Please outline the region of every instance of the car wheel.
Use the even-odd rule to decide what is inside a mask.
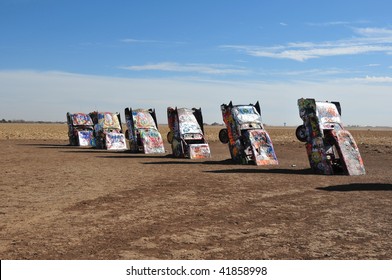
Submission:
[[[306,142],[306,127],[303,125],[299,125],[301,126],[298,126],[295,133],[298,140],[302,142]]]
[[[76,137],[72,136],[71,138],[70,136],[70,145],[73,146],[77,146],[78,145]]]
[[[219,132],[219,139],[222,143],[227,144],[229,142],[228,131],[227,129],[221,129]]]
[[[167,134],[167,139],[168,143],[172,144],[174,136],[173,132],[171,131],[170,130]]]

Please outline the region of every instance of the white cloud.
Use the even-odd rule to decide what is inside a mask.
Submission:
[[[310,26],[321,27],[325,27],[338,26],[342,25],[349,26],[360,24],[367,24],[370,22],[367,20],[347,21],[343,21],[335,20],[337,21],[319,22],[311,22],[305,23]]]
[[[138,71],[154,71],[152,70],[175,72],[189,73],[189,72],[205,74],[214,74],[218,75],[223,74],[243,74],[247,72],[244,68],[234,68],[231,66],[219,64],[182,64],[171,62],[162,62],[164,63],[147,64],[143,65],[123,66],[119,68],[127,70]]]
[[[125,39],[119,40],[124,43],[158,43],[162,41],[150,40],[144,40],[136,39],[129,38]]]
[[[308,82],[283,82],[235,81],[176,79],[140,79],[118,78],[58,72],[14,71],[0,71],[0,119],[50,120],[54,121],[65,120],[65,112],[70,111],[89,112],[93,110],[118,111],[123,114],[124,107],[143,108],[156,107],[158,121],[164,124],[167,120],[166,111],[167,106],[190,107],[202,107],[204,119],[207,123],[222,122],[220,105],[231,100],[235,103],[247,103],[260,101],[263,113],[263,119],[265,123],[273,125],[281,125],[285,122],[289,125],[299,125],[301,121],[298,115],[297,99],[303,97],[312,97],[318,100],[336,100],[341,102],[344,114],[343,118],[344,124],[375,125],[390,125],[390,106],[392,99],[390,92],[390,85],[379,83],[369,83],[358,80],[325,81],[312,83]],[[376,77],[367,77],[368,80],[377,80]],[[378,106],[368,106],[376,101]]]
[[[156,40],[140,39],[128,38],[124,38],[126,39],[121,39],[120,42],[130,44],[167,44],[185,44],[185,42],[179,41],[166,41]]]
[[[332,43],[327,47],[324,43],[319,45],[311,43],[304,43],[302,47],[289,45],[271,48],[248,46],[223,46],[225,47],[243,51],[249,55],[257,57],[264,57],[284,59],[289,59],[299,61],[330,56],[349,55],[355,55],[374,52],[382,52],[387,53],[392,52],[392,45],[374,45],[350,44],[344,44],[338,43],[334,45]],[[306,48],[305,44],[309,45]]]
[[[288,76],[300,76],[309,78],[310,77],[319,77],[334,76],[344,74],[352,74],[357,72],[355,71],[345,69],[333,68],[326,68],[324,69],[310,69],[304,70],[282,71],[268,71],[268,73],[264,73],[264,75],[271,74],[269,75]]]
[[[359,34],[363,36],[372,37],[387,37],[391,38],[392,36],[392,29],[382,28],[354,28],[354,31]]]
[[[289,59],[299,61],[304,61],[323,57],[347,55],[355,55],[369,53],[379,53],[392,54],[392,30],[383,28],[358,28],[354,31],[362,37],[360,37],[343,40],[320,42],[291,42],[284,45],[274,46],[270,47],[266,46],[232,45],[224,45],[220,47],[234,49],[238,51],[243,52],[251,56],[260,57],[265,57],[281,59]]]
[[[338,45],[326,47],[319,45],[313,44],[313,48],[307,47],[299,48],[287,45],[288,46],[284,46],[272,48],[257,47],[247,46],[230,46],[228,45],[223,47],[232,48],[238,50],[243,51],[249,55],[257,57],[265,57],[283,59],[289,59],[299,61],[305,61],[311,59],[330,56],[349,55],[354,55],[373,52],[388,52],[392,51],[392,46],[363,45],[356,45],[354,44],[345,46],[343,45]]]
[[[350,22],[344,21],[329,21],[331,22],[327,22],[313,23],[311,22],[307,23],[307,25],[312,26],[331,26],[342,25],[346,25],[350,24]]]
[[[372,83],[392,83],[392,77],[386,76],[365,76],[367,77],[357,78],[353,78],[353,80],[361,82]]]

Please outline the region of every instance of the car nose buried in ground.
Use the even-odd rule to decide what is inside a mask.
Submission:
[[[140,109],[132,110],[132,108],[125,108],[125,114],[127,129],[125,134],[129,144],[131,152],[141,152],[146,154],[157,153],[165,153],[162,137],[158,130],[158,126],[154,109]]]
[[[120,113],[102,112],[93,112],[89,114],[93,121],[94,125],[94,147],[101,149],[113,150],[122,151],[127,149],[126,145],[125,136],[122,132]]]
[[[93,142],[93,122],[91,118],[88,114],[82,113],[69,113],[69,111],[66,115],[67,119],[68,130],[69,144],[73,146],[92,146]]]
[[[329,175],[335,174],[356,175],[361,175],[365,174],[364,164],[357,145],[353,137],[350,132],[344,129],[341,120],[341,107],[339,102],[327,102],[315,101],[315,99],[306,99],[302,98],[298,100],[299,113],[304,125],[299,126],[296,130],[296,136],[300,141],[305,142],[306,149],[310,165],[314,172]]]
[[[185,157],[193,159],[209,158],[211,155],[209,145],[205,139],[203,121],[201,108],[198,109],[194,108],[190,109],[186,108],[177,108],[168,107],[167,110],[169,130],[170,130],[167,136],[168,142],[171,144],[173,156],[178,157]]]
[[[259,103],[246,105],[233,105],[231,101],[229,104],[222,104],[221,107],[222,115],[226,128],[221,130],[219,133],[219,138],[222,143],[228,144],[231,156],[234,161],[241,164],[272,165],[279,164],[269,135],[263,126],[261,118],[261,111]]]

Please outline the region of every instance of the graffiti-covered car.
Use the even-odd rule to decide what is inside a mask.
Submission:
[[[67,112],[66,116],[67,120],[68,130],[69,144],[73,146],[92,146],[93,132],[93,124],[92,120],[88,114],[80,113],[71,113]]]
[[[198,109],[194,108],[190,109],[186,108],[174,108],[168,107],[167,110],[169,130],[170,130],[167,136],[168,140],[172,148],[172,152],[175,157],[185,157],[193,159],[209,158],[211,155],[209,145],[204,135],[204,128],[201,108]]]
[[[306,149],[311,168],[316,173],[330,175],[334,174],[357,175],[361,175],[365,174],[364,164],[357,145],[350,132],[344,129],[341,120],[341,107],[339,102],[323,102],[312,99],[306,99],[302,98],[298,100],[299,114],[304,123],[296,129],[296,136],[300,141],[305,142]]]
[[[100,149],[115,150],[127,150],[125,136],[122,132],[120,113],[102,112],[93,112],[89,114],[93,121],[94,125],[94,141],[95,147]]]
[[[222,116],[226,127],[219,132],[219,138],[222,143],[228,144],[231,156],[236,163],[245,164],[268,165],[274,165],[278,164],[278,160],[274,150],[273,144],[269,135],[264,128],[261,117],[261,111],[259,103],[246,105],[233,105],[231,101],[229,104],[222,104],[221,107]]]
[[[165,153],[164,145],[161,134],[158,130],[158,126],[156,118],[156,114],[154,109],[140,109],[132,110],[132,108],[125,108],[125,115],[127,127],[125,134],[128,141],[131,152],[141,152],[146,154],[157,153]]]

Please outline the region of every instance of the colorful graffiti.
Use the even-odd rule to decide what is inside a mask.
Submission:
[[[92,112],[88,115],[90,115],[94,123],[94,137],[92,142],[94,147],[102,149],[115,150],[126,150],[125,136],[122,132],[120,115],[119,113],[103,112]]]
[[[201,109],[175,108],[168,107],[167,111],[169,128],[168,140],[172,148],[172,152],[175,157],[187,157],[192,159],[209,158],[211,155],[208,143],[204,137],[202,117]]]
[[[108,133],[107,133],[105,138],[107,151],[108,150],[124,150],[128,149],[126,147],[125,137],[124,134],[120,133],[110,132]]]
[[[135,128],[140,129],[147,129],[152,128],[156,129],[155,121],[148,110],[138,109],[133,111],[132,112],[133,120]]]
[[[311,168],[316,173],[328,175],[336,174],[359,175],[366,174],[361,155],[353,137],[343,126],[341,122],[340,111],[340,104],[337,102],[320,102],[313,99],[304,99],[302,98],[298,100],[298,105],[301,118],[304,122],[302,126],[298,127],[297,132],[302,130],[305,132],[303,137],[297,133],[297,138],[301,141],[305,141],[306,150]]]
[[[165,151],[162,137],[158,130],[156,120],[155,109],[140,109],[132,110],[132,108],[125,108],[125,115],[127,127],[128,129],[126,134],[128,139],[131,152],[142,152],[146,154],[159,153],[165,153]]]
[[[189,157],[192,159],[200,159],[209,158],[211,154],[210,149],[208,144],[192,144],[190,145],[189,146]]]
[[[93,144],[93,131],[91,130],[87,130],[85,131],[78,131],[78,137],[79,145],[82,146],[92,146]]]
[[[88,114],[80,113],[75,113],[71,115],[72,117],[72,122],[74,126],[92,126],[93,124],[92,120]]]
[[[121,132],[121,127],[119,118],[117,113],[103,112],[99,112],[98,115],[98,121],[96,125],[95,126],[95,130],[98,131],[106,131],[104,130],[111,131]]]
[[[91,146],[93,142],[92,140],[93,128],[93,124],[92,120],[88,114],[80,113],[74,113],[72,114],[68,112],[66,115],[67,119],[69,141],[70,145],[77,146]]]
[[[278,164],[278,160],[274,151],[273,145],[268,133],[262,130],[248,130],[243,134],[250,140],[250,145],[252,149],[252,153],[254,156],[256,165],[273,165]]]
[[[148,154],[159,153],[165,153],[165,151],[162,137],[158,130],[154,129],[141,129],[140,132],[140,137],[143,145],[143,149],[144,153]]]
[[[222,143],[228,143],[230,153],[233,160],[238,163],[244,164],[253,163],[257,165],[272,165],[279,164],[270,137],[264,128],[261,119],[259,103],[247,105],[234,105],[230,102],[229,104],[222,104],[221,109],[223,120],[227,128],[220,131],[220,139]]]

